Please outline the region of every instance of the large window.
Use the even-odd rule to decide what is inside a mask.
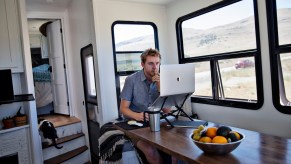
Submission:
[[[179,52],[179,63],[195,63],[195,75],[196,79],[195,84],[196,88],[191,100],[194,102],[242,108],[251,109],[257,109],[261,107],[263,103],[263,90],[260,54],[260,43],[258,23],[257,4],[256,0],[230,0],[217,3],[179,18],[176,24]]]
[[[266,0],[268,19],[269,42],[270,52],[271,71],[272,79],[272,88],[273,102],[275,107],[282,113],[291,114],[291,64],[290,66],[291,58],[291,0]]]
[[[116,86],[118,105],[120,104],[120,93],[123,87],[124,83],[126,77],[131,74],[142,69],[141,64],[140,56],[143,51],[148,48],[154,48],[158,49],[158,40],[157,29],[156,25],[150,22],[144,22],[122,21],[115,21],[112,26],[112,35],[114,55],[115,67]]]

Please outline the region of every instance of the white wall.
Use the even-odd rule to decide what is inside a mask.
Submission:
[[[96,36],[97,54],[99,70],[100,86],[101,97],[102,103],[101,102],[102,113],[101,113],[103,120],[101,123],[102,124],[117,118],[118,114],[117,109],[116,89],[114,73],[114,64],[112,42],[111,30],[111,26],[115,20],[138,21],[147,21],[155,23],[158,29],[158,34],[160,49],[162,56],[168,47],[167,40],[166,12],[165,7],[161,6],[145,4],[137,3],[132,3],[112,1],[97,0],[93,0],[94,16]],[[166,59],[165,55],[162,57]]]
[[[82,120],[82,131],[86,134],[88,134],[87,121],[86,114],[85,106],[83,104],[84,98],[83,81],[82,76],[81,59],[80,52],[81,48],[93,42],[93,35],[94,33],[92,25],[93,18],[92,15],[92,2],[89,0],[72,0],[69,6],[67,11],[68,15],[68,23],[69,27],[65,30],[69,41],[69,49],[68,47],[69,61],[68,61],[70,72],[70,84],[71,84],[70,88],[72,100],[70,103],[73,108],[72,115],[73,115]],[[87,146],[89,145],[88,141],[88,135],[86,135]]]
[[[229,125],[261,132],[275,135],[285,137],[291,138],[291,131],[285,129],[289,129],[289,125],[291,124],[291,115],[282,114],[274,108],[272,101],[271,83],[270,68],[270,61],[269,57],[267,25],[266,14],[265,1],[258,0],[261,45],[262,64],[264,88],[264,105],[258,110],[237,109],[233,108],[194,103],[192,105],[194,112],[198,113],[199,117],[206,120]],[[170,4],[167,10],[167,14],[169,18],[168,24],[169,30],[169,36],[170,44],[169,42],[170,51],[177,52],[177,47],[175,27],[176,20],[180,17],[187,14],[197,10],[208,6],[216,2],[219,2],[219,0],[210,0],[206,1],[202,0],[185,0],[177,2]],[[169,61],[174,62],[177,58],[176,54],[172,53]]]

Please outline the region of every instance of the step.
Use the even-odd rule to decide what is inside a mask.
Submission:
[[[63,154],[57,156],[46,160],[45,159],[44,164],[58,164],[63,162],[68,161],[68,160],[80,155],[80,154],[84,152],[89,148],[86,146],[82,146]]]
[[[64,115],[58,114],[54,114],[56,115],[47,115],[39,116],[39,119],[45,119],[53,123],[56,129],[58,127],[67,125],[76,123],[81,122],[81,120],[73,116],[72,117]]]
[[[65,137],[59,138],[56,143],[59,145],[60,144],[73,140],[80,137],[84,136],[84,133],[76,133],[78,134],[73,134]],[[43,143],[42,144],[42,149],[44,149],[52,146],[54,145],[49,145],[49,144],[45,142]]]
[[[62,164],[84,164],[88,162],[89,160],[90,162],[90,153],[88,148],[87,150],[76,156],[66,161],[62,162]]]
[[[48,147],[44,149],[43,150],[43,159],[46,160],[68,152],[83,146],[86,145],[85,140],[85,136],[81,136],[81,137],[76,138],[67,142],[61,143],[63,144],[58,144],[58,146],[64,146],[60,149],[58,149],[53,146]]]
[[[58,138],[60,138],[75,134],[82,133],[82,126],[81,122],[77,122],[77,123],[61,126],[57,127],[56,129]],[[41,137],[41,141],[44,142],[45,142],[46,139],[43,136],[42,131],[39,131]]]

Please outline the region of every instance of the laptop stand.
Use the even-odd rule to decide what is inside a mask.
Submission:
[[[182,108],[182,107],[187,99],[191,94],[189,93],[187,94],[186,94],[182,102],[179,106],[177,105],[175,105],[176,109],[177,110],[175,110],[171,113],[170,114],[166,114],[162,112],[161,112],[166,102],[169,97],[169,96],[164,97],[163,103],[162,104],[160,108],[160,112],[161,118],[166,120],[171,127],[175,127],[173,125],[166,117],[170,115],[174,116],[177,120],[179,116],[187,117],[188,118],[192,121],[194,121]],[[174,113],[178,112],[177,113],[177,114]],[[174,96],[176,95],[171,95]]]

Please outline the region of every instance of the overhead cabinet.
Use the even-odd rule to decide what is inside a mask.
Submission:
[[[19,18],[18,11],[18,7],[16,0],[0,0],[0,44],[0,69],[12,69],[12,72],[23,72],[22,48],[21,44],[22,40],[20,36]]]

